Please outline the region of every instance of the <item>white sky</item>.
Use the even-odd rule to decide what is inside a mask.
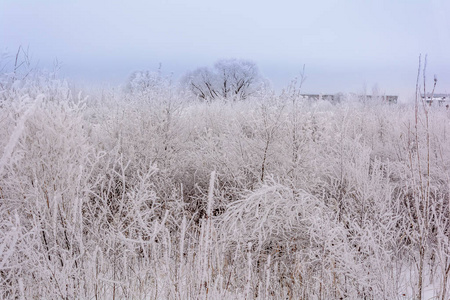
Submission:
[[[55,57],[63,63],[62,73],[65,77],[92,83],[110,82],[114,84],[124,82],[132,70],[156,70],[160,62],[165,73],[173,72],[176,77],[199,66],[207,66],[222,58],[243,58],[255,61],[265,76],[269,78],[277,89],[287,85],[292,78],[298,75],[305,63],[307,80],[304,86],[304,92],[325,93],[362,91],[365,85],[369,92],[376,83],[382,91],[394,94],[414,93],[418,55],[428,53],[428,76],[431,84],[434,73],[438,78],[438,91],[450,93],[450,0],[348,0],[296,1],[290,0],[260,1],[229,0],[225,1],[189,0],[106,1],[84,0],[73,1],[57,0],[0,0],[0,48],[7,48],[12,54],[21,45],[29,48],[34,59],[42,67],[50,67]]]

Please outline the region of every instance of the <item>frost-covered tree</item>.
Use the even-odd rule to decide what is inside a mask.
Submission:
[[[139,70],[132,72],[126,82],[123,88],[127,102],[149,103],[162,103],[173,102],[175,94],[173,87],[171,74],[167,75],[163,74],[160,66],[157,71]]]
[[[224,59],[216,62],[213,69],[202,67],[186,74],[182,80],[182,84],[190,90],[195,95],[199,98],[208,101],[219,98],[237,100],[243,100],[254,94],[259,90],[267,86],[267,81],[260,73],[258,68],[254,62],[240,59]]]
[[[153,72],[146,70],[148,71],[133,71],[128,80],[125,88],[126,92],[133,93],[144,93],[147,91],[159,88],[163,80],[159,72]]]

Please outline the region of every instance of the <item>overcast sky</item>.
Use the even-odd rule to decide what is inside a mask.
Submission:
[[[359,92],[365,88],[370,92],[376,83],[382,91],[393,94],[414,93],[419,54],[428,54],[428,75],[431,84],[433,74],[437,75],[439,92],[450,92],[450,0],[343,0],[299,1],[289,0],[265,1],[228,0],[224,1],[190,0],[105,1],[85,0],[70,1],[58,0],[0,0],[0,47],[14,53],[20,45],[28,47],[33,58],[43,68],[50,66],[56,57],[63,65],[61,74],[66,77],[90,83],[122,83],[133,70],[156,70],[160,62],[165,73],[173,72],[175,77],[201,66],[207,66],[222,58],[243,58],[253,60],[278,89],[288,84],[291,79],[299,74],[305,63],[307,80],[304,85],[304,91],[314,93]]]

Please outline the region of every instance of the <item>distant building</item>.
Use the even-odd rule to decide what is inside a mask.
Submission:
[[[444,106],[448,108],[450,103],[450,95],[448,94],[427,94],[426,98],[424,94],[421,95],[423,101],[425,101],[429,106],[433,106],[435,105],[440,106]]]
[[[334,104],[337,103],[339,103],[345,100],[345,98],[344,94],[340,93],[336,94],[302,94],[301,96],[305,99],[311,101],[317,101],[321,100],[328,101]]]
[[[390,95],[385,95],[383,99],[384,102],[391,104],[397,104],[398,100],[398,96]]]
[[[376,96],[368,95],[354,94],[350,94],[349,96],[357,99],[362,102],[371,101],[378,101],[382,103],[393,104],[397,104],[398,96],[392,95],[384,95]],[[312,101],[324,100],[328,101],[332,103],[339,103],[343,101],[348,97],[342,93],[335,94],[302,94],[301,96],[305,99]]]
[[[360,95],[353,95],[355,96],[362,102],[369,102],[376,103],[374,102],[380,103],[393,104],[397,104],[398,100],[398,96],[392,95],[364,95],[358,94]]]

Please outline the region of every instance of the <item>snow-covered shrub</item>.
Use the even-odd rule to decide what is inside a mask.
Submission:
[[[41,94],[46,94],[46,101],[66,101],[72,97],[71,90],[67,81],[58,77],[58,73],[59,67],[57,62],[53,70],[44,70],[34,67],[27,51],[20,48],[14,57],[5,53],[0,60],[0,106],[8,105],[5,102],[11,102],[26,96],[34,98]]]

